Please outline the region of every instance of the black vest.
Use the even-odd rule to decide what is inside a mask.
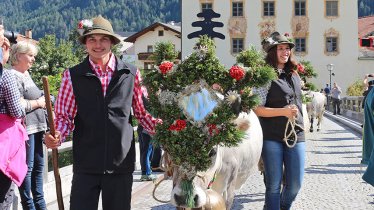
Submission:
[[[285,73],[282,73],[277,80],[272,80],[270,88],[266,100],[265,107],[276,108],[281,108],[287,106],[285,105],[294,104],[298,106],[299,112],[296,123],[304,127],[303,120],[302,106],[302,102],[301,81],[299,76],[295,73],[288,77]],[[283,141],[286,124],[289,118],[282,116],[278,117],[260,117],[260,122],[262,127],[264,140],[270,140]],[[297,132],[298,136],[298,142],[302,142],[306,140],[305,139],[304,132],[298,128]]]
[[[80,173],[122,173],[134,171],[135,155],[135,144],[133,140],[133,128],[130,123],[131,119],[131,112],[134,84],[137,67],[124,63],[116,57],[117,65],[104,97],[100,81],[91,68],[88,57],[83,62],[69,70],[70,72],[73,90],[77,106],[77,113],[74,119],[75,128],[73,135],[73,171]]]

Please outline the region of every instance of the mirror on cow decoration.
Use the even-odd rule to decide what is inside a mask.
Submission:
[[[158,144],[169,154],[173,165],[184,169],[187,181],[193,179],[197,172],[207,170],[212,163],[209,153],[216,145],[231,147],[238,144],[245,133],[238,129],[233,122],[240,111],[248,111],[258,104],[259,100],[258,96],[252,94],[252,87],[263,86],[276,77],[274,69],[261,62],[263,54],[254,48],[244,51],[238,55],[242,62],[227,69],[220,62],[215,53],[215,46],[214,41],[206,36],[201,36],[194,47],[194,51],[178,65],[175,64],[176,60],[174,49],[171,43],[160,43],[155,46],[155,69],[146,71],[143,77],[143,85],[147,86],[150,104],[149,112],[154,116],[162,119],[163,123],[156,126],[156,132],[153,139]],[[191,189],[187,185],[185,190]]]
[[[200,127],[203,123],[208,115],[212,114],[214,110],[219,104],[219,99],[212,89],[208,86],[205,80],[201,80],[199,83],[188,86],[186,88],[178,97],[178,102],[179,106],[189,121],[190,122]]]

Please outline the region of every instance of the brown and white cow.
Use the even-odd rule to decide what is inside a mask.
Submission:
[[[239,117],[234,121],[239,129],[245,131],[245,135],[241,143],[235,147],[216,147],[211,152],[212,164],[208,170],[204,172],[198,172],[193,179],[193,192],[194,208],[217,209],[208,207],[212,203],[212,199],[216,199],[218,197],[213,198],[206,193],[211,194],[208,186],[215,176],[215,179],[211,186],[214,191],[221,195],[225,203],[226,209],[230,209],[234,198],[234,190],[239,189],[245,182],[249,176],[258,170],[257,166],[261,155],[263,140],[262,128],[257,117],[252,110],[249,114],[244,112],[240,113]],[[174,170],[173,179],[174,186],[171,195],[171,203],[176,206],[179,207],[187,208],[186,200],[181,187],[181,181],[186,175],[184,169],[176,167]]]

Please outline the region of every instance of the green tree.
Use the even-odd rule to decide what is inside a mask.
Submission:
[[[0,14],[5,18],[5,23],[7,30],[23,32],[27,29],[32,29],[34,38],[38,39],[42,37],[46,34],[56,34],[57,39],[67,39],[69,31],[76,27],[79,20],[91,18],[100,14],[107,18],[113,23],[113,27],[115,31],[139,31],[155,21],[167,22],[171,20],[179,22],[181,20],[180,5],[181,0],[142,0],[138,1],[130,0],[123,0],[119,1],[109,0],[81,1],[82,0],[51,1],[37,0],[27,0],[7,1],[1,0]]]
[[[50,89],[52,94],[56,95],[61,79],[61,74],[64,69],[68,68],[77,64],[79,60],[74,54],[72,50],[73,44],[68,41],[60,41],[60,43],[57,43],[55,35],[48,35],[39,40],[39,51],[37,56],[36,56],[34,65],[30,70],[32,73],[32,77],[36,84],[40,87],[42,87],[41,76],[48,76],[51,82]]]
[[[346,94],[349,96],[362,96],[364,91],[364,87],[365,88],[362,80],[357,80],[347,88]]]

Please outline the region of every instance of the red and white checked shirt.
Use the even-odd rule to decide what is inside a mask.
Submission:
[[[74,130],[74,119],[76,115],[77,111],[77,107],[74,94],[69,70],[68,69],[63,72],[61,84],[59,91],[57,100],[55,104],[55,122],[56,128],[61,134],[61,139],[63,142],[67,135]],[[163,122],[159,119],[153,118],[145,109],[143,103],[141,85],[140,87],[141,77],[140,72],[141,71],[137,70],[135,78],[134,90],[133,91],[132,107],[134,112],[134,116],[139,120],[139,122],[143,127],[146,130],[151,134],[155,133],[155,124]],[[108,86],[113,75],[116,64],[116,60],[114,55],[112,54],[106,68],[106,72],[102,71],[100,66],[93,63],[90,58],[89,60],[92,69],[101,82],[104,97]]]

